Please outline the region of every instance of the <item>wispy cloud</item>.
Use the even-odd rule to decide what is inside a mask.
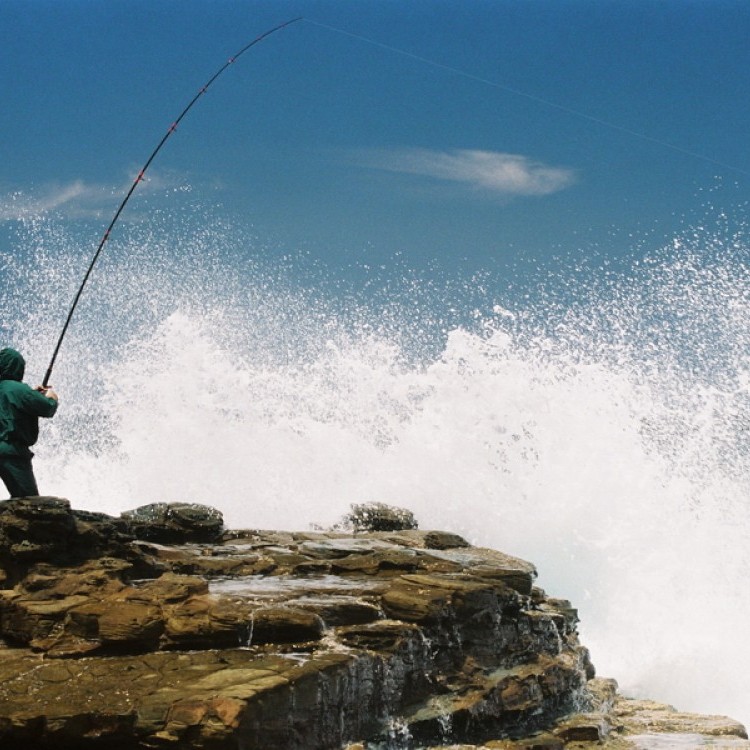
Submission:
[[[79,204],[85,199],[86,194],[91,192],[91,188],[87,188],[81,180],[65,185],[49,185],[39,191],[30,192],[18,190],[0,195],[0,220],[5,221],[26,218],[56,210],[63,207]]]
[[[417,148],[400,148],[360,152],[354,158],[363,166],[395,172],[419,175],[449,181],[465,183],[477,188],[507,196],[512,195],[538,196],[550,194],[564,189],[575,183],[575,172],[566,168],[549,166],[522,155],[480,150],[455,149],[448,151],[439,151]]]
[[[75,219],[88,218],[101,219],[113,212],[125,196],[132,182],[128,182],[117,186],[87,183],[81,180],[77,180],[67,183],[52,183],[28,190],[12,190],[0,193],[0,221],[8,221],[28,219],[48,214],[53,214]],[[138,193],[164,191],[184,187],[184,182],[175,177],[156,174],[151,176],[138,187]]]

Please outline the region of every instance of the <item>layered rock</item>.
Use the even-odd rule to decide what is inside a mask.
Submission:
[[[579,747],[581,742],[610,743],[610,747],[640,747],[627,737],[643,738],[660,729],[702,736],[684,715],[651,705],[648,710],[665,721],[645,719],[647,708],[620,700],[611,681],[596,680],[587,650],[577,641],[577,613],[568,601],[551,598],[534,585],[535,566],[499,552],[472,547],[455,534],[417,530],[409,517],[381,507],[354,511],[379,531],[342,532],[222,532],[220,513],[204,506],[151,505],[116,518],[73,511],[64,499],[34,498],[0,503],[0,563],[4,584],[0,598],[0,746],[4,750],[106,748],[243,748],[247,750],[319,750],[339,748],[496,747]],[[714,731],[740,744],[744,730],[728,720],[715,720]]]

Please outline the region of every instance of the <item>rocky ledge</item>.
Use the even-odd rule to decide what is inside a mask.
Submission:
[[[475,748],[518,750],[569,748],[750,748],[743,726],[729,719],[682,714],[667,706],[619,697],[615,681],[596,678],[587,650],[578,642],[576,610],[565,600],[551,598],[535,585],[535,566],[497,551],[473,547],[454,533],[418,530],[410,513],[376,505],[354,507],[344,530],[311,532],[225,531],[219,511],[198,505],[156,503],[115,517],[73,510],[65,499],[39,497],[0,502],[0,746],[3,750],[181,748],[264,750]]]

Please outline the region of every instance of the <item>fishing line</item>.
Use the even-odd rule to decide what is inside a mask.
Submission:
[[[552,108],[595,124],[668,149],[673,151],[743,175],[750,176],[750,171],[739,168],[700,153],[683,148],[674,144],[600,118],[544,98],[454,67],[416,54],[333,26],[305,18],[307,23],[353,38],[460,76]]]
[[[64,338],[83,291],[104,246],[108,240],[112,230],[129,200],[140,182],[144,181],[144,176],[149,167],[169,137],[173,134],[184,117],[219,76],[243,54],[252,47],[275,32],[280,30],[302,19],[297,17],[276,26],[266,31],[251,41],[226,61],[201,88],[170,126],[137,175],[114,215],[112,220],[104,233],[76,294],[67,316],[42,383],[44,387],[48,385],[54,365]]]

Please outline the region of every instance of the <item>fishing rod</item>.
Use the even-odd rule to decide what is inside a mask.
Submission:
[[[297,17],[280,24],[266,31],[254,39],[227,60],[197,93],[171,125],[149,157],[139,172],[119,206],[101,239],[81,284],[74,298],[56,345],[42,384],[46,388],[64,338],[83,291],[105,244],[108,240],[113,228],[139,183],[143,181],[145,173],[167,140],[175,131],[182,120],[194,105],[220,75],[242,55],[249,49],[270,35],[302,19]]]

